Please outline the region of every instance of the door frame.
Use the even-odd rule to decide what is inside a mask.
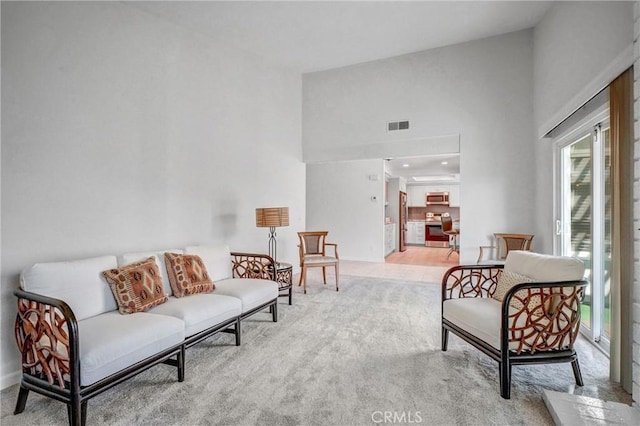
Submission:
[[[567,131],[553,139],[553,204],[554,218],[553,253],[557,255],[563,255],[563,248],[562,221],[564,217],[563,210],[563,193],[565,177],[563,173],[562,150],[590,133],[601,123],[603,128],[609,126],[610,115],[608,102],[607,102],[579,121]],[[603,326],[600,322],[603,317],[604,284],[600,286],[593,286],[593,280],[595,276],[601,277],[604,270],[604,259],[602,255],[602,250],[604,238],[604,202],[594,206],[592,203],[591,244],[591,276],[589,277],[592,302],[590,309],[591,315],[589,328],[581,324],[580,332],[596,343],[598,347],[608,354],[610,343],[608,338],[603,334]],[[602,194],[604,186],[604,175],[601,162],[604,157],[604,147],[597,138],[591,144],[592,154],[592,194]],[[600,155],[594,155],[597,151]],[[594,321],[594,317],[599,319]]]

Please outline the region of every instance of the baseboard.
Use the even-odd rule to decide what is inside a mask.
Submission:
[[[18,371],[12,373],[6,374],[0,377],[0,390],[2,390],[11,386],[20,383],[21,373],[22,372]]]

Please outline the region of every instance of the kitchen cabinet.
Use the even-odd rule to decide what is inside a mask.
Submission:
[[[414,222],[407,222],[407,239],[406,243],[409,244],[413,244],[416,238],[415,233],[415,229]]]
[[[408,222],[407,225],[408,229],[407,242],[408,244],[423,245],[425,244],[425,225],[424,221],[418,221],[414,222]]]
[[[408,207],[424,207],[426,203],[426,192],[424,186],[407,186],[408,202]]]
[[[395,251],[396,235],[396,223],[386,224],[385,227],[385,238],[384,236],[385,257],[391,253]]]
[[[425,223],[423,222],[416,222],[416,244],[423,245],[425,244]]]
[[[460,207],[460,189],[459,185],[451,185],[448,190],[449,192],[449,206],[452,207]]]

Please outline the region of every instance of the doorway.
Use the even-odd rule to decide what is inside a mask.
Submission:
[[[399,230],[401,243],[397,250],[386,257],[386,263],[435,266],[453,266],[459,263],[458,253],[451,253],[448,238],[441,235],[433,237],[440,231],[442,216],[449,216],[459,228],[460,210],[460,153],[449,154],[391,158],[385,158],[385,172],[391,184],[389,188],[395,188],[397,183],[400,199]],[[430,202],[427,201],[427,194],[446,194],[446,197],[441,197],[436,200],[432,197]],[[391,200],[396,194],[390,194]]]

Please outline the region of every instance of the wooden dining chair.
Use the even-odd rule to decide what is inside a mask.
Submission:
[[[305,231],[303,232],[298,232],[300,242],[299,247],[299,254],[301,270],[299,286],[304,283],[304,292],[306,295],[306,288],[307,280],[306,276],[308,268],[317,267],[322,267],[323,281],[326,286],[326,267],[335,267],[336,291],[339,291],[339,260],[337,244],[325,242],[328,231]],[[326,246],[333,247],[333,256],[328,256],[326,250]]]
[[[534,235],[530,234],[498,233],[494,233],[495,245],[487,246],[480,246],[480,250],[477,264],[504,264],[506,258],[509,251],[518,250],[530,251],[532,242]]]

